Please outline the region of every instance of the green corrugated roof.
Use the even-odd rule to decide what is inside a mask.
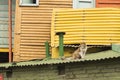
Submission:
[[[13,63],[6,63],[0,64],[0,67],[11,67],[24,66],[28,66],[41,65],[54,64],[69,63],[77,62],[92,61],[103,60],[112,58],[116,58],[120,57],[120,53],[119,52],[111,51],[113,50],[110,50],[106,51],[96,53],[88,54],[87,54],[84,59],[72,60],[61,60],[57,59],[43,60],[42,61],[38,60],[32,61],[20,62],[16,63],[16,65],[11,64]]]

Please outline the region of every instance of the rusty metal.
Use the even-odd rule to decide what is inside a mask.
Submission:
[[[8,0],[8,27],[9,35],[8,33],[9,39],[9,62],[12,62],[12,0]]]

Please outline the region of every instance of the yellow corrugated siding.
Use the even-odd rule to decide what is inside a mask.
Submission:
[[[81,44],[79,43],[84,42],[88,44],[86,45],[111,45],[113,43],[120,43],[120,9],[110,8],[95,8],[93,9],[64,9],[54,9],[53,14],[51,29],[51,38],[52,54],[52,58],[58,58],[59,56],[59,50],[58,48],[59,44],[59,40],[58,35],[54,35],[58,32],[65,32],[66,34],[64,36],[64,44]],[[65,56],[70,56],[73,51],[69,48],[65,48],[64,53]]]
[[[89,45],[110,45],[112,43],[120,43],[120,9],[107,9],[99,8],[97,9],[79,9],[73,10],[75,9],[63,10],[54,10],[55,15],[54,19],[55,18],[53,22],[54,24],[53,29],[54,27],[54,32],[64,32],[67,34],[64,37],[64,44],[78,44],[82,42],[86,42]],[[55,33],[52,35],[50,36],[55,36],[54,39],[54,41],[52,41],[55,46],[58,46],[58,39],[57,34],[56,36]]]

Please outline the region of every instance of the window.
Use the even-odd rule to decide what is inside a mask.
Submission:
[[[94,8],[95,6],[95,0],[73,0],[73,8]]]
[[[39,6],[39,0],[20,0],[19,5],[22,6]]]

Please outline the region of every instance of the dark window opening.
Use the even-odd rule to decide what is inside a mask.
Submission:
[[[4,63],[9,62],[9,53],[7,52],[0,52],[0,63]]]
[[[39,6],[39,0],[20,0],[19,4],[20,2],[20,6]]]
[[[36,0],[33,0],[33,3],[36,4],[37,3]]]

